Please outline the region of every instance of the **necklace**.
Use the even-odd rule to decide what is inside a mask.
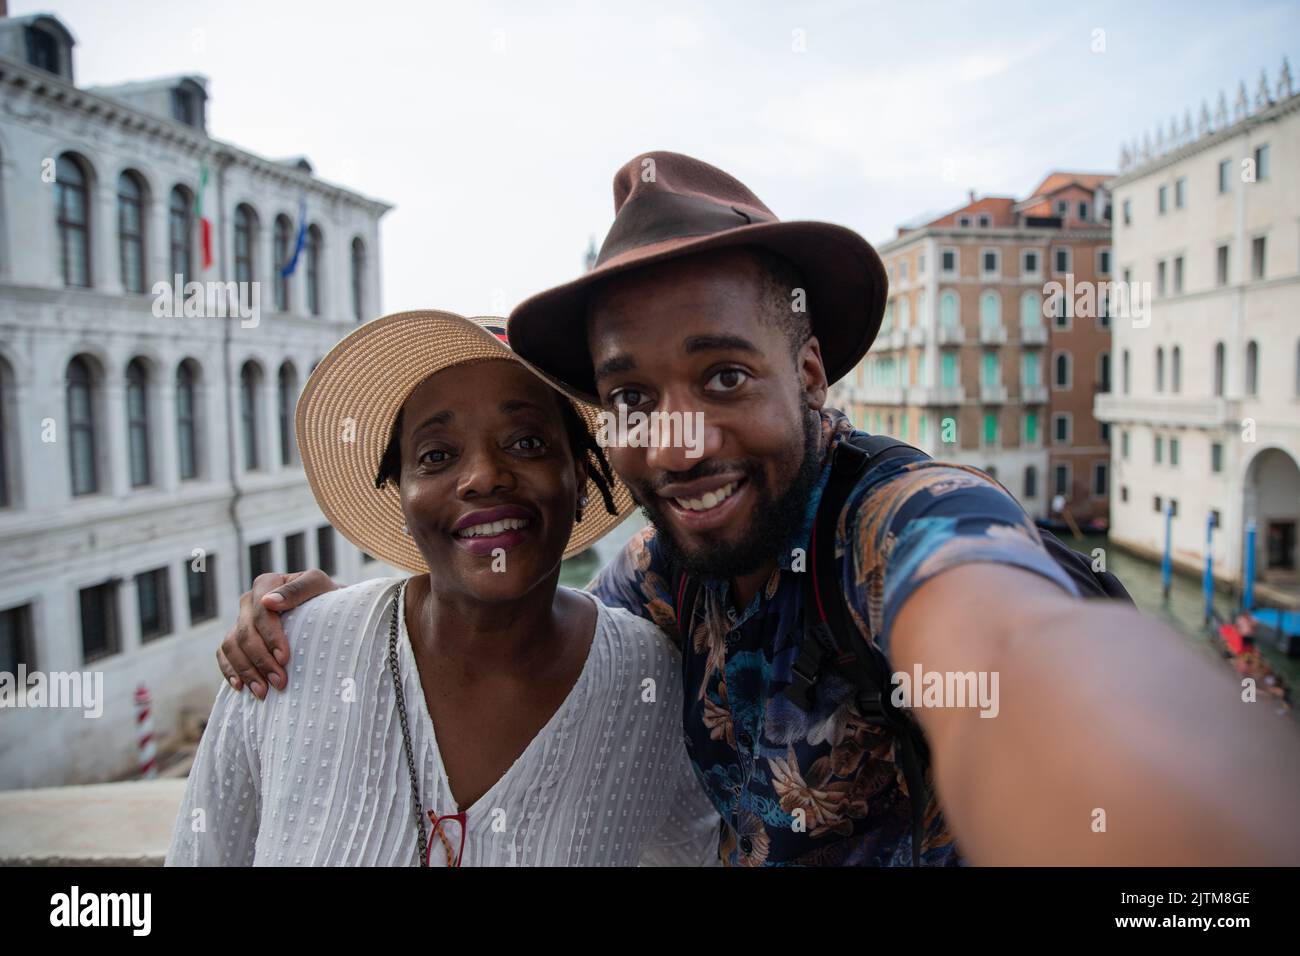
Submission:
[[[413,806],[417,830],[420,867],[428,867],[431,848],[428,843],[424,820],[425,813],[421,804],[407,714],[401,683],[398,662],[397,644],[399,623],[398,618],[406,584],[404,580],[399,586],[390,619],[388,651],[390,669],[403,739],[404,751],[409,773]],[[429,810],[428,815],[433,822],[434,829],[444,849],[449,867],[459,867],[466,826],[464,812],[439,817]],[[460,822],[461,846],[459,851],[453,852],[450,841],[443,831],[442,822],[445,818]]]

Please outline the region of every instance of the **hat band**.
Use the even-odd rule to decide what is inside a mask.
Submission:
[[[666,240],[708,235],[759,222],[774,222],[776,218],[757,210],[749,212],[697,196],[656,190],[645,192],[628,200],[619,210],[596,260],[597,267],[626,252]]]

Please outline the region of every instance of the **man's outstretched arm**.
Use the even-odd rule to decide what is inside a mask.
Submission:
[[[998,673],[998,716],[984,719],[975,708],[917,708],[914,712],[931,744],[938,795],[962,853],[975,864],[1238,865],[1300,865],[1300,734],[1290,720],[1280,720],[1263,704],[1243,702],[1241,684],[1163,623],[1116,602],[1078,600],[1041,575],[1015,567],[973,562],[942,571],[920,585],[899,608],[889,644],[894,671]]]
[[[320,569],[311,570],[289,574],[271,573],[260,575],[254,580],[252,589],[241,594],[239,616],[235,626],[226,636],[216,653],[217,662],[223,674],[234,690],[239,691],[246,686],[260,699],[265,699],[269,685],[282,690],[287,684],[288,676],[285,668],[291,652],[280,623],[280,613],[291,609],[318,595],[339,587]]]

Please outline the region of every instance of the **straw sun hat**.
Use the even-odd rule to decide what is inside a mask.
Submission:
[[[516,355],[506,342],[504,319],[488,317],[468,319],[448,312],[425,310],[386,315],[358,327],[334,346],[308,378],[296,407],[296,433],[304,470],[320,508],[333,527],[364,552],[395,567],[422,574],[428,569],[413,539],[402,531],[405,521],[398,489],[390,482],[376,490],[375,479],[398,413],[415,386],[431,375],[449,367],[494,359],[516,361],[552,385],[552,380]],[[585,492],[589,500],[581,522],[575,523],[564,556],[577,554],[619,524],[635,506],[627,489],[616,477],[611,493],[619,514],[610,515],[590,478]],[[574,399],[573,405],[595,435],[598,425],[598,408]]]

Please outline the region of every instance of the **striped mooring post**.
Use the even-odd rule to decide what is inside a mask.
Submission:
[[[140,778],[152,778],[157,776],[156,752],[150,695],[144,684],[140,684],[135,691],[134,700],[136,707],[137,737]]]

